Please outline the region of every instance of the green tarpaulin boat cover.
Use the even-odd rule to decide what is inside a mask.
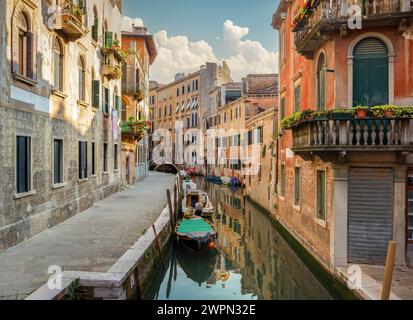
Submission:
[[[184,219],[179,225],[177,231],[179,233],[185,233],[204,232],[214,232],[214,231],[211,225],[204,220],[202,219]]]

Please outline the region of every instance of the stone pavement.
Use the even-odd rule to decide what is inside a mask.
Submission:
[[[23,299],[32,292],[45,284],[50,276],[48,272],[49,266],[54,265],[61,266],[63,270],[76,271],[106,272],[140,237],[156,220],[166,205],[166,189],[173,191],[176,176],[167,174],[151,172],[146,180],[139,182],[134,186],[99,202],[93,207],[38,235],[0,254],[0,299]]]
[[[380,300],[381,298],[382,285],[384,276],[384,267],[371,265],[360,265],[362,272],[362,288],[358,290],[361,295],[367,299],[376,300]],[[391,293],[390,300],[413,300],[413,269],[397,267],[394,271],[392,281]],[[337,269],[342,276],[347,280],[349,275],[347,272],[347,268],[341,267]]]

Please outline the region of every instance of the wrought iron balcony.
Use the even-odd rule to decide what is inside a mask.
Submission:
[[[297,154],[314,153],[321,154],[326,151],[402,151],[413,151],[413,140],[410,123],[413,120],[408,118],[398,118],[362,119],[353,118],[347,119],[323,120],[325,119],[303,121],[292,128],[293,140],[293,149]]]
[[[413,13],[413,5],[411,0],[314,0],[314,5],[299,17],[296,17],[296,25],[294,29],[295,35],[295,43],[297,51],[308,58],[312,58],[315,50],[325,41],[331,39],[333,33],[339,30],[341,35],[345,36],[348,30],[349,10],[350,6],[358,5],[361,11],[363,27],[385,26],[398,25],[401,30],[406,29],[408,24],[408,19],[412,17]]]
[[[54,29],[63,33],[66,38],[71,41],[74,41],[81,38],[87,34],[88,30],[83,22],[84,14],[85,16],[84,8],[77,5],[72,1],[64,1],[63,7],[60,13],[56,17],[54,24]]]

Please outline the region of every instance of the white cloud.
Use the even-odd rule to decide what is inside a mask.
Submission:
[[[278,53],[271,52],[264,48],[260,42],[244,39],[249,33],[249,28],[235,25],[232,21],[226,20],[223,26],[223,36],[216,39],[221,41],[226,53],[224,59],[218,59],[211,45],[202,40],[191,43],[187,36],[181,36],[169,37],[167,31],[160,31],[154,35],[158,46],[158,56],[154,64],[151,69],[151,79],[155,80],[161,83],[168,83],[174,79],[175,74],[182,72],[187,73],[195,71],[206,62],[215,62],[219,63],[225,60],[228,64],[231,70],[232,78],[237,81],[251,73],[274,73],[278,70],[277,61],[277,57]]]
[[[132,18],[127,16],[123,16],[125,17],[122,17],[122,31],[131,32],[133,31],[133,26],[143,27],[144,25],[143,20],[139,18]]]

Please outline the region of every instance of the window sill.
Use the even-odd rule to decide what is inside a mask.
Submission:
[[[59,184],[54,184],[52,185],[52,189],[59,189],[64,187],[68,184],[66,183],[57,183]]]
[[[92,39],[91,42],[93,46],[97,48],[98,46],[98,44],[96,40]]]
[[[31,191],[23,193],[18,193],[14,195],[14,199],[16,200],[28,197],[35,195],[36,195],[36,191],[34,190]]]
[[[285,202],[285,197],[280,195],[278,197],[280,198],[278,199],[284,202]]]
[[[96,179],[97,177],[95,174],[93,176],[92,174],[90,178],[92,179]]]
[[[114,173],[119,173],[120,170],[118,169],[114,169]]]
[[[326,221],[321,219],[315,218],[315,222],[321,227],[324,229],[328,228],[327,227],[327,223]]]
[[[109,174],[109,172],[103,172],[102,175],[104,176],[108,176]]]
[[[53,89],[51,91],[53,95],[54,95],[60,98],[65,99],[69,96],[68,95],[59,90]]]
[[[301,206],[299,205],[300,206],[294,205],[293,204],[293,209],[297,212],[301,214]]]
[[[35,86],[37,83],[37,81],[35,80],[22,75],[15,73],[13,76],[14,80],[24,83],[27,85],[31,86]]]
[[[77,102],[78,106],[85,107],[83,108],[88,108],[89,104],[88,104],[85,102],[81,100],[78,100]]]
[[[89,181],[89,178],[86,178],[82,179],[78,179],[78,183],[83,183]]]

